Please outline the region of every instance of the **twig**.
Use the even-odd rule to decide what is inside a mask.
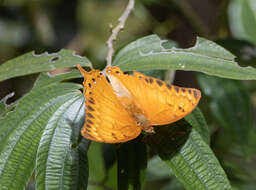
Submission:
[[[112,28],[112,33],[110,37],[109,38],[106,43],[108,48],[108,53],[106,59],[107,63],[107,67],[110,66],[111,66],[112,60],[112,58],[114,54],[113,41],[115,41],[119,32],[124,28],[125,23],[127,19],[134,7],[135,1],[136,0],[129,0],[128,4],[125,10],[121,16],[118,20],[119,22],[117,26],[113,29]]]

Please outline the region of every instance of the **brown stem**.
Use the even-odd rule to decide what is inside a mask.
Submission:
[[[136,0],[129,0],[129,1],[126,8],[121,16],[118,20],[119,21],[118,25],[114,28],[112,29],[112,33],[110,37],[109,38],[106,43],[108,48],[108,53],[106,59],[107,63],[107,67],[110,66],[111,66],[112,60],[112,58],[114,54],[113,41],[115,41],[119,32],[124,28],[125,23],[127,19],[134,7],[135,1]]]

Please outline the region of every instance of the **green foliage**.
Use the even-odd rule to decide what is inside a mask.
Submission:
[[[197,118],[192,115],[189,119],[195,121],[193,126],[184,120],[179,121],[167,126],[156,128],[156,134],[148,137],[147,141],[150,145],[157,153],[167,164],[171,168],[173,173],[183,184],[187,189],[231,189],[231,188],[224,172],[220,166],[212,151],[211,151],[209,147],[204,141],[202,137],[195,128],[197,128],[200,126],[195,126],[204,118],[200,118],[197,122]]]
[[[141,142],[141,138],[138,138],[134,140],[123,144],[118,148],[117,153],[118,175],[118,189],[123,190],[129,189],[136,190],[142,189],[145,176],[145,174],[147,166],[147,151],[146,146],[145,144]]]
[[[256,74],[255,64],[256,24],[255,3],[251,0],[232,0],[227,4],[230,29],[235,38],[212,41],[206,39],[213,39],[204,33],[209,31],[185,2],[172,0],[174,7],[165,6],[169,13],[173,8],[184,15],[188,22],[197,33],[204,34],[205,38],[197,37],[194,47],[186,48],[178,48],[183,46],[174,40],[164,40],[156,35],[142,36],[152,31],[168,37],[170,32],[178,28],[180,21],[167,20],[161,23],[147,8],[164,5],[157,1],[137,1],[133,17],[128,24],[128,33],[120,33],[121,40],[117,40],[115,46],[121,49],[114,55],[112,65],[118,66],[124,71],[142,71],[148,75],[166,80],[170,78],[168,70],[194,71],[199,86],[202,92],[202,98],[198,107],[183,119],[169,125],[153,127],[157,133],[151,134],[143,133],[137,138],[128,142],[114,145],[92,142],[82,137],[80,132],[85,119],[85,109],[81,83],[82,77],[79,71],[71,68],[79,64],[87,69],[102,68],[106,49],[103,43],[107,34],[100,22],[107,26],[108,21],[103,12],[107,5],[107,13],[111,14],[115,6],[115,14],[119,15],[120,5],[110,1],[104,4],[100,1],[80,2],[78,8],[78,18],[82,24],[80,33],[75,38],[76,46],[94,46],[84,51],[93,62],[93,67],[88,58],[76,55],[74,51],[63,49],[57,53],[36,55],[30,52],[7,61],[0,66],[0,81],[10,81],[26,75],[40,73],[32,88],[21,98],[15,99],[14,93],[6,93],[0,101],[0,190],[36,189],[41,190],[47,189],[108,190],[136,190],[145,189],[182,190],[211,190],[238,189],[247,190],[256,188],[255,165],[256,132],[253,114],[256,90],[255,84]],[[0,56],[9,51],[10,55],[17,55],[10,51],[7,41],[11,39],[11,46],[19,46],[23,39],[9,37],[13,34],[8,26],[3,34],[9,36],[4,41],[0,39]],[[42,19],[44,24],[35,28],[45,27],[42,33],[38,34],[43,42],[48,45],[55,42],[51,38],[51,24]],[[33,8],[24,1],[4,1],[5,5],[18,3],[27,7],[36,18],[47,15],[39,7]],[[31,31],[20,24],[14,27],[23,38]],[[48,72],[61,68],[70,68],[70,72],[53,76]],[[98,7],[100,14],[96,22],[90,20]],[[227,28],[223,27],[218,33],[224,33]],[[64,27],[72,28],[68,24]],[[58,4],[57,0],[52,4]],[[0,29],[2,25],[0,17]],[[126,42],[132,42],[125,46]],[[71,42],[68,46],[73,47]]]
[[[249,135],[253,127],[252,103],[249,96],[248,92],[241,81],[229,80],[222,79],[204,75],[198,75],[198,80],[200,85],[204,91],[204,93],[209,99],[209,105],[212,111],[212,113],[221,126],[225,128],[230,132],[232,132],[232,136],[237,142],[239,144],[245,148],[248,144],[249,139]]]
[[[13,95],[14,97],[14,93],[12,93],[7,95],[1,100],[0,101],[0,118],[5,116],[14,106],[14,104],[8,105],[6,103],[7,99],[12,97]]]
[[[61,81],[79,77],[77,71],[50,78],[45,72],[41,74],[31,92],[19,101],[15,110],[2,119],[1,136],[1,173],[2,189],[10,189],[25,186],[35,167],[35,179],[37,189],[68,189],[72,188],[83,189],[87,187],[88,172],[88,165],[86,158],[88,145],[84,148],[80,148],[83,144],[79,141],[80,135],[78,131],[82,125],[81,118],[83,118],[83,97],[78,89],[82,86],[73,83],[61,82]],[[149,145],[167,164],[171,168],[173,173],[183,184],[188,189],[231,189],[225,174],[208,145],[209,141],[209,134],[207,125],[201,112],[197,108],[184,121],[178,122],[166,127],[156,127],[156,135],[151,135],[120,145],[117,150],[118,182],[118,189],[142,189],[147,163],[147,151],[145,143]],[[147,47],[149,41],[155,40],[159,43],[159,38],[155,36],[149,36],[134,42],[135,46],[129,45],[119,52],[113,63],[120,62],[120,66],[130,70],[137,66],[130,62],[125,51],[132,46],[132,51],[138,52],[145,48],[151,52],[155,51],[155,46]],[[212,51],[201,49],[190,49],[200,58],[202,54],[208,57],[215,55],[221,55],[224,61],[234,56],[217,45],[204,40],[200,40],[205,46],[211,44]],[[95,160],[95,156],[88,161],[94,166],[89,180],[103,182],[105,177],[103,165],[103,161]],[[142,54],[135,55],[143,66],[149,69],[151,60]],[[171,64],[155,64],[153,68],[162,69],[169,69]],[[39,62],[41,58],[37,61],[34,56],[30,55],[25,58]],[[6,63],[5,67],[12,67],[14,60]],[[248,75],[240,73],[239,77],[247,79]],[[31,67],[30,65],[22,65],[23,69]],[[39,72],[41,68],[35,68],[34,72]],[[178,50],[174,51],[186,52],[190,50]],[[236,73],[242,69],[237,66]],[[176,56],[177,62],[181,59]],[[139,63],[137,68],[142,69]],[[191,63],[187,63],[188,69]],[[73,148],[72,143],[77,144]],[[86,179],[81,179],[82,175]],[[224,59],[225,55],[229,58]],[[224,73],[224,77],[228,76]]]
[[[230,4],[229,10],[230,22],[230,26],[235,37],[253,42],[255,45],[256,41],[256,12],[255,14],[256,10],[255,2],[252,0],[242,0],[244,1],[238,0],[232,0]]]
[[[61,84],[55,84],[42,87],[42,88],[33,90],[19,101],[14,111],[8,113],[5,117],[1,119],[0,152],[1,167],[0,173],[1,189],[15,189],[25,187],[25,186],[33,171],[36,161],[36,156],[41,137],[45,128],[50,121],[55,119],[55,114],[61,112],[73,103],[75,98],[82,94],[78,90],[80,85],[68,83]]]
[[[169,49],[164,47],[164,43],[166,43],[169,41],[162,40],[155,35],[151,35],[140,39],[136,41],[131,43],[121,50],[119,51],[114,60],[113,65],[119,66],[121,68],[126,71],[137,69],[141,70],[160,69],[164,69],[192,71],[197,71],[205,73],[210,75],[214,75],[220,77],[244,80],[249,80],[256,79],[256,69],[251,67],[240,67],[234,60],[235,56],[228,51],[223,48],[212,42],[202,38],[198,38],[196,43],[194,47],[186,49],[172,48]]]
[[[8,79],[14,77],[21,76],[34,73],[46,71],[53,70],[58,68],[73,67],[79,64],[83,66],[91,67],[91,64],[87,58],[78,56],[73,52],[69,50],[64,50],[64,49],[57,53],[48,54],[47,52],[43,54],[38,55],[34,52],[25,54],[25,55],[16,58],[10,61],[8,61],[3,65],[0,68],[0,81]]]

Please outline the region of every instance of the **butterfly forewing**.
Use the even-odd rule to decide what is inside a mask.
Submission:
[[[132,97],[136,103],[142,111],[146,118],[150,121],[151,125],[161,125],[171,123],[176,121],[184,117],[192,111],[197,105],[199,101],[201,96],[201,92],[199,90],[190,88],[183,88],[168,84],[158,79],[146,76],[140,73],[136,72],[132,75],[127,75],[122,72],[118,67],[109,67],[107,70],[107,74],[113,78],[117,79],[129,92]]]
[[[86,101],[86,118],[85,123],[82,129],[82,135],[88,139],[100,142],[111,143],[115,143],[124,142],[132,139],[136,137],[140,134],[141,130],[136,124],[135,119],[131,117],[124,107],[117,98],[112,89],[110,85],[105,78],[99,71],[95,70],[88,72],[84,71],[81,67],[78,66],[79,70],[83,73],[85,79],[84,82],[84,93]]]

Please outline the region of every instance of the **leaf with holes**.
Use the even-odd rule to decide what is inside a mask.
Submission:
[[[33,171],[35,164],[36,153],[39,142],[45,126],[49,121],[52,115],[67,101],[80,94],[79,89],[80,85],[70,84],[64,84],[54,85],[34,91],[29,94],[20,101],[14,112],[10,112],[5,118],[1,120],[1,126],[4,130],[0,135],[0,183],[1,189],[15,189],[25,187],[26,184]]]
[[[196,71],[206,73],[206,74],[226,78],[245,80],[256,80],[256,69],[251,67],[240,67],[234,60],[235,56],[231,54],[231,53],[215,43],[205,39],[201,38],[197,38],[197,42],[192,48],[184,49],[172,47],[173,48],[166,48],[164,44],[168,42],[165,40],[161,40],[158,36],[154,35],[150,35],[137,40],[131,43],[118,52],[113,61],[113,65],[118,66],[124,71],[139,70],[166,69],[179,70],[192,71]]]
[[[5,96],[5,97],[0,100],[0,119],[1,117],[5,117],[5,115],[15,107],[15,103],[13,103],[9,105],[5,102],[10,98],[14,96],[14,93],[11,93]]]
[[[74,67],[78,64],[85,67],[92,67],[90,62],[86,57],[82,57],[77,55],[73,51],[69,50],[62,49],[62,50],[56,53],[51,53],[53,54],[46,53],[40,54],[38,55],[33,52],[27,53],[16,58],[10,60],[1,65],[0,66],[0,81],[15,77],[20,76],[36,73],[40,72],[53,70],[59,68]]]
[[[51,77],[44,73],[39,78],[36,84],[39,84],[38,88],[34,87],[31,92],[26,95],[16,102],[14,111],[7,113],[5,117],[0,120],[1,124],[0,143],[0,185],[3,190],[8,189],[8,190],[20,188],[23,189],[30,177],[35,167],[36,155],[38,147],[40,142],[41,136],[44,132],[45,127],[50,121],[54,121],[53,117],[61,113],[62,110],[70,105],[70,109],[73,101],[78,98],[80,99],[80,107],[83,97],[79,89],[83,86],[78,84],[70,83],[59,83],[63,80],[70,78],[70,73],[58,76],[57,78]],[[86,173],[87,164],[86,159],[86,148],[80,144],[74,149],[70,149],[71,160],[67,159],[67,166],[70,166],[70,162],[72,161],[72,167],[66,167],[67,173],[76,170],[76,174],[80,175],[82,167],[86,171],[75,182],[80,187],[86,187],[87,183],[86,180],[88,176]],[[80,109],[82,113],[76,116],[83,120],[85,118],[80,116],[84,114],[84,109]],[[80,135],[80,130],[74,130],[76,136]],[[68,118],[63,117],[62,121],[69,121]],[[70,138],[73,137],[73,132]],[[69,128],[72,129],[70,124]]]

